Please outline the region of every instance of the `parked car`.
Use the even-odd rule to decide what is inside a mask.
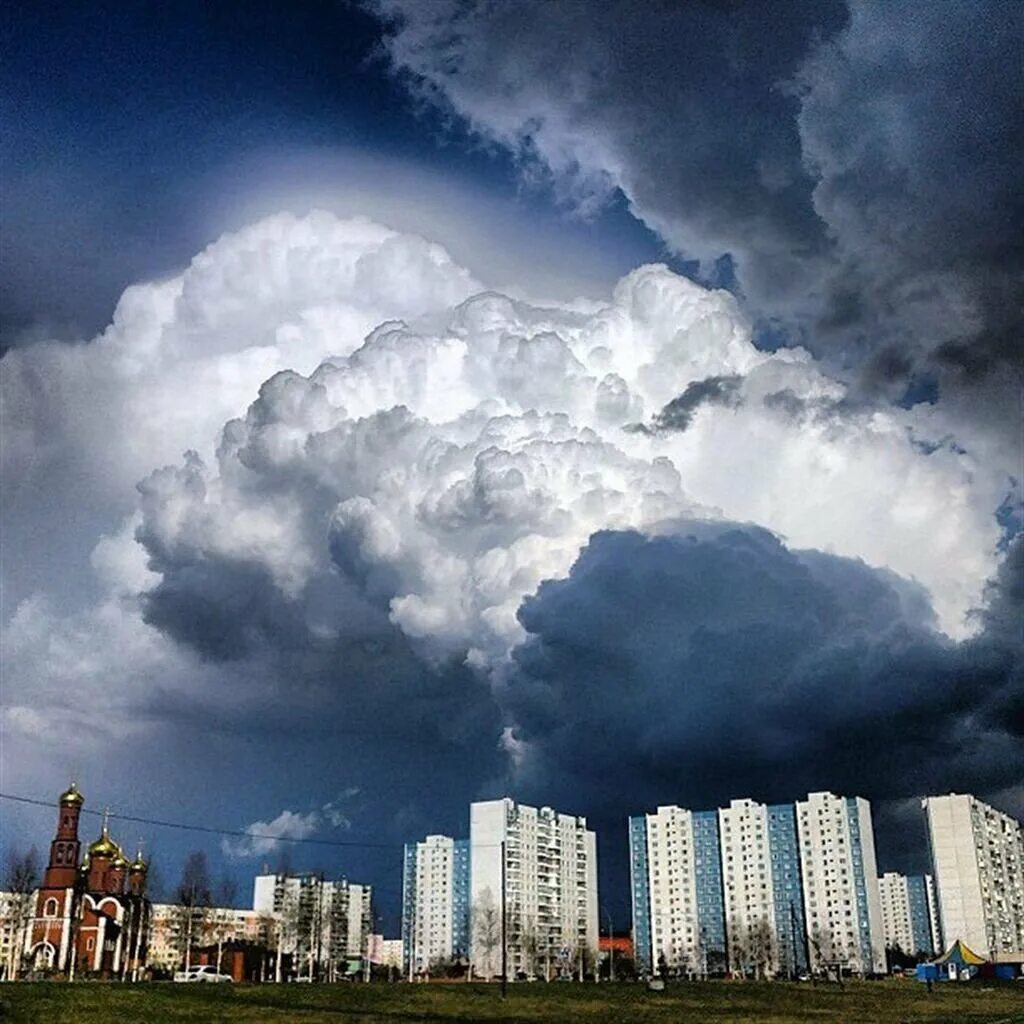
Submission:
[[[175,973],[173,982],[197,982],[230,983],[234,980],[230,975],[219,973],[214,965],[193,965],[186,970]]]

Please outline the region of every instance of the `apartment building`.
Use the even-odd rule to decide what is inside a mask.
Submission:
[[[209,945],[238,942],[264,946],[270,946],[274,939],[274,922],[270,915],[254,910],[219,907],[196,907],[191,913],[191,925],[189,921],[189,911],[176,904],[157,903],[152,905],[150,923],[148,965],[163,971],[171,972],[181,969],[184,964],[187,944],[194,950]]]
[[[632,817],[629,822],[634,939],[638,964],[647,971],[666,970],[697,975],[734,971],[763,976],[794,975],[835,962],[865,973],[885,971],[884,949],[869,806],[866,801],[817,792],[798,804],[765,805],[749,799],[734,800],[722,810],[694,811],[676,806],[660,806],[654,814]]]
[[[831,962],[843,963],[852,971],[882,973],[886,970],[884,937],[870,806],[863,798],[838,796],[828,792],[819,792],[796,804],[806,926],[809,942],[809,959],[815,969]]]
[[[350,973],[364,962],[372,926],[372,887],[343,880],[332,881],[315,874],[291,875],[258,875],[254,882],[253,908],[256,913],[273,917],[277,931],[277,941],[282,953],[290,955],[294,971],[301,977],[332,979]]]
[[[468,960],[470,931],[470,848],[468,840],[439,835],[431,835],[419,842],[406,844],[404,852],[402,933],[403,949],[403,965],[406,971],[420,973],[441,962]]]
[[[923,799],[922,804],[926,814],[937,901],[943,941],[949,945],[959,939],[977,954],[996,960],[1010,960],[1024,958],[1024,834],[1021,823],[970,795],[951,794]]]
[[[893,872],[886,872],[879,879],[879,887],[885,942],[887,948],[897,948],[908,955],[925,954],[929,956],[942,950],[937,925],[937,912],[935,902],[933,881],[931,875],[917,876],[907,876]]]
[[[471,804],[470,841],[471,924],[470,949],[474,973],[491,978],[502,971],[502,917],[505,923],[504,946],[509,977],[578,976],[594,972],[598,954],[598,908],[596,835],[586,827],[586,818],[560,813],[550,808],[532,808],[507,798]]]
[[[719,973],[725,969],[727,955],[718,815],[717,811],[694,811],[667,804],[651,814],[630,818],[631,874],[635,953],[641,968],[649,972],[665,967],[674,971],[684,970],[693,973]]]
[[[0,980],[10,980],[18,977],[20,973],[25,949],[33,921],[36,902],[36,892],[22,893],[0,891]]]

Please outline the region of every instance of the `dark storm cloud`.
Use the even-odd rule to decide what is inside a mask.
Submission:
[[[822,787],[884,800],[953,789],[986,793],[1017,784],[1024,764],[1021,710],[1024,682],[1021,633],[1020,541],[991,587],[980,636],[957,646],[934,631],[928,601],[916,586],[855,561],[813,551],[791,551],[768,532],[752,526],[691,524],[676,536],[650,538],[629,532],[596,533],[566,580],[546,582],[521,608],[520,619],[531,635],[514,653],[515,667],[502,698],[529,752],[527,768],[545,788],[588,794],[583,803],[605,813],[636,811],[663,802],[710,808],[739,795],[782,801]]]
[[[710,266],[724,252],[732,257],[736,284],[763,325],[828,356],[859,382],[865,396],[896,399],[936,382],[959,420],[1006,438],[1015,414],[1013,378],[1021,351],[1024,262],[1024,197],[1021,190],[1024,138],[1019,130],[1024,8],[1008,3],[695,4],[617,2],[417,5],[400,0],[371,3],[386,21],[389,58],[413,89],[462,116],[473,130],[514,150],[528,169],[542,168],[567,197],[586,209],[618,187],[635,213],[679,251]]]
[[[663,407],[654,417],[650,427],[640,426],[634,428],[649,433],[658,433],[668,431],[683,432],[688,428],[697,410],[704,404],[734,407],[740,403],[739,391],[742,379],[739,375],[718,375],[691,382],[682,393]]]

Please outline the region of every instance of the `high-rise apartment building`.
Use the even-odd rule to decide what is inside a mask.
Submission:
[[[908,876],[889,871],[879,878],[879,886],[885,943],[887,948],[897,948],[907,955],[932,954],[940,951],[941,944],[937,926],[937,912],[935,903],[933,881],[931,875],[917,876]]]
[[[489,978],[501,973],[503,916],[508,977],[549,977],[589,973],[598,961],[598,906],[596,840],[593,832],[587,829],[585,818],[560,813],[548,808],[532,808],[507,798],[471,804],[470,841],[471,916],[470,945],[474,973]]]
[[[432,834],[420,842],[406,844],[404,854],[402,935],[404,968],[419,973],[442,961],[467,960],[469,953],[470,909],[470,841]]]
[[[640,965],[651,972],[663,967],[692,974],[722,973],[725,969],[763,975],[796,975],[805,971],[810,963],[841,962],[851,969],[867,973],[885,971],[882,931],[869,805],[865,801],[815,793],[799,804],[764,805],[751,800],[735,800],[719,811],[693,811],[674,806],[659,807],[656,813],[629,819],[635,954]]]
[[[796,803],[806,924],[811,965],[818,968],[829,962],[843,962],[855,971],[882,973],[886,970],[884,938],[870,805],[864,798],[844,797],[819,791]]]
[[[718,815],[715,811],[693,811],[671,805],[659,807],[655,814],[630,818],[631,872],[635,954],[641,967],[649,972],[663,967],[703,974],[721,972],[727,962]]]
[[[1024,834],[1021,823],[970,795],[951,794],[925,799],[922,803],[926,813],[937,900],[943,939],[947,946],[959,939],[977,954],[995,959],[1010,959],[1024,956]]]
[[[316,874],[288,875],[257,875],[254,884],[253,909],[258,914],[272,917],[276,925],[276,938],[281,953],[290,954],[293,969],[299,977],[334,978],[349,972],[356,961],[362,962],[366,958],[368,938],[372,928],[372,888],[345,880],[329,881]]]

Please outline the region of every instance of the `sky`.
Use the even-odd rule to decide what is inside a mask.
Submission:
[[[465,834],[470,800],[506,795],[586,816],[598,831],[603,903],[621,928],[629,922],[625,817],[665,803],[708,809],[740,797],[783,802],[823,788],[873,801],[880,869],[926,870],[921,795],[970,791],[1019,816],[1024,806],[1024,622],[1021,142],[1018,124],[1024,16],[1015,4],[493,2],[305,2],[98,4],[11,5],[4,21],[0,411],[3,417],[0,576],[1,791],[47,801],[74,776],[93,810],[303,840],[292,844],[114,821],[126,846],[142,838],[168,886],[192,848],[242,883],[279,860],[375,884],[383,930],[397,931],[401,843],[432,833]],[[52,811],[3,801],[5,845],[47,845]]]

